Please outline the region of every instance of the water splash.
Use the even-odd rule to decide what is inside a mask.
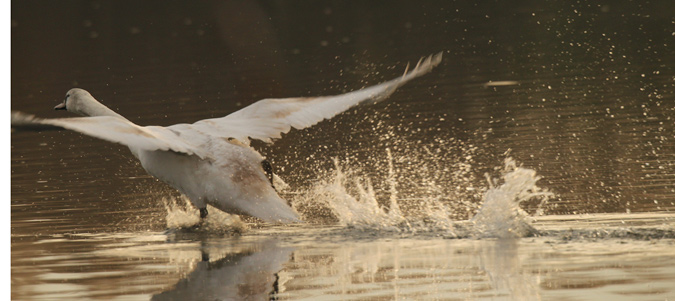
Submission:
[[[488,237],[508,238],[534,235],[538,232],[530,223],[531,216],[520,207],[521,202],[536,198],[541,200],[536,214],[542,215],[542,207],[554,194],[536,186],[536,182],[540,179],[534,170],[518,166],[512,158],[508,157],[504,162],[504,174],[502,175],[503,183],[497,186],[498,179],[491,180],[487,175],[486,177],[490,188],[485,192],[482,205],[476,215],[471,218],[474,236],[483,238]]]
[[[543,206],[553,194],[535,185],[540,178],[534,170],[521,167],[511,157],[505,158],[501,176],[495,179],[487,177],[487,187],[483,189],[474,188],[470,153],[466,155],[464,161],[456,161],[441,169],[451,176],[439,175],[438,164],[443,159],[427,148],[424,152],[413,155],[407,152],[395,154],[387,147],[385,153],[384,175],[362,172],[362,168],[351,166],[349,161],[341,162],[336,157],[333,161],[335,169],[323,176],[308,189],[292,192],[283,180],[275,175],[274,182],[281,195],[292,199],[291,203],[301,214],[305,221],[324,223],[336,222],[344,226],[364,230],[388,231],[402,233],[429,232],[452,238],[468,237],[481,238],[497,237],[506,238],[529,236],[538,233],[531,225],[531,216],[520,207],[522,202],[533,199],[540,200],[536,215],[541,215]],[[201,222],[198,212],[185,197],[163,199],[167,214],[166,223],[169,229],[183,229],[216,232],[241,232],[248,226],[238,217],[210,207],[208,218]],[[458,212],[475,212],[471,218],[457,218]],[[477,195],[481,202],[473,199]]]
[[[338,159],[334,159],[335,169],[295,200],[296,208],[300,208],[305,218],[312,219],[317,216],[316,211],[327,210],[336,221],[345,226],[361,229],[368,229],[399,232],[436,231],[441,230],[445,232],[452,232],[452,211],[448,205],[442,202],[441,195],[428,196],[421,192],[418,198],[402,198],[398,188],[400,184],[400,175],[394,167],[395,159],[390,149],[386,149],[387,163],[387,173],[383,180],[383,188],[380,192],[375,189],[370,177],[363,175],[359,168],[345,166]],[[426,181],[425,187],[429,190],[440,191],[439,187],[430,188],[432,181]],[[402,200],[409,204],[414,202],[416,206],[408,206],[404,208],[399,204]],[[382,195],[389,195],[383,199]]]
[[[357,168],[346,167],[339,160],[334,159],[335,170],[320,181],[293,202],[306,219],[316,218],[316,211],[327,210],[336,221],[344,226],[370,230],[404,232],[417,232],[422,231],[443,233],[445,237],[475,237],[479,238],[496,237],[504,238],[528,236],[537,232],[530,224],[530,215],[520,208],[521,202],[535,198],[541,199],[538,214],[545,203],[553,194],[536,186],[536,182],[540,179],[534,170],[521,167],[511,158],[506,158],[501,180],[488,178],[488,187],[483,194],[481,206],[473,217],[467,221],[453,220],[454,212],[465,209],[452,207],[472,202],[462,199],[448,199],[441,184],[432,185],[426,180],[426,192],[434,190],[438,194],[421,193],[415,198],[402,198],[398,189],[401,179],[406,179],[405,175],[399,174],[394,166],[395,159],[390,150],[386,149],[388,167],[386,176],[383,180],[385,188],[379,191],[375,189],[370,177],[366,176]],[[417,206],[400,206],[401,201],[413,203]],[[381,195],[389,195],[382,199]]]
[[[370,179],[359,176],[358,169],[350,169],[344,170],[338,159],[334,158],[335,170],[325,178],[314,185],[307,192],[301,193],[301,197],[293,203],[302,208],[307,218],[312,219],[316,216],[314,210],[319,209],[328,210],[330,215],[342,225],[360,227],[375,227],[383,229],[398,230],[400,223],[404,222],[404,218],[401,214],[396,201],[396,190],[394,181],[388,180],[392,201],[387,209],[379,205],[375,190]]]
[[[205,231],[218,233],[225,232],[240,232],[247,229],[247,226],[238,215],[231,215],[209,206],[207,208],[210,214],[204,220],[200,220],[198,209],[191,205],[190,201],[185,196],[181,196],[176,198],[162,198],[167,213],[166,218],[166,225],[169,230],[186,230]]]

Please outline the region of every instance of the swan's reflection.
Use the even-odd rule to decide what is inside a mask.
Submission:
[[[198,262],[190,273],[169,290],[153,296],[151,300],[266,300],[273,299],[278,292],[279,286],[277,274],[289,260],[294,248],[279,247],[276,241],[270,240],[259,244],[245,246],[228,253],[225,257],[213,261],[209,260],[209,248],[202,248],[202,261]]]
[[[520,256],[523,252],[519,250],[519,240],[514,238],[504,238],[493,241],[488,241],[484,243],[477,253],[480,255],[480,266],[486,273],[492,286],[492,289],[496,292],[504,291],[506,296],[510,296],[512,300],[541,300],[539,285],[536,277],[530,274],[525,272],[521,262]]]

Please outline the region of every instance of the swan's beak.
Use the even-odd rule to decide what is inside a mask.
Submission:
[[[54,107],[54,110],[66,110],[66,106],[65,102],[63,103],[62,103]]]

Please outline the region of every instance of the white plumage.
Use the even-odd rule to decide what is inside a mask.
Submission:
[[[428,72],[441,61],[441,53],[420,60],[413,70],[395,79],[364,89],[334,96],[273,99],[263,99],[224,117],[203,120],[190,124],[178,124],[166,127],[156,126],[138,126],[106,107],[91,96],[87,91],[76,88],[69,90],[63,103],[54,109],[65,109],[86,117],[43,119],[19,112],[12,112],[12,129],[17,130],[39,130],[55,128],[62,128],[79,132],[94,137],[128,146],[147,172],[175,188],[188,197],[194,205],[205,213],[207,204],[229,213],[250,215],[268,222],[300,222],[299,215],[276,192],[261,165],[264,159],[258,152],[248,146],[250,138],[268,142],[293,128],[302,129],[334,116],[366,100],[376,101],[386,98],[397,88],[408,81]]]

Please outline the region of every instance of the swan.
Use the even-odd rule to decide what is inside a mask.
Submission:
[[[284,223],[301,222],[300,216],[286,201],[279,196],[273,186],[273,168],[261,154],[249,146],[250,138],[270,143],[292,128],[303,129],[330,118],[364,101],[375,102],[386,98],[399,87],[410,80],[425,74],[441,62],[442,52],[421,59],[413,70],[408,71],[408,66],[402,76],[377,85],[335,96],[263,99],[224,117],[201,120],[191,124],[177,124],[165,127],[159,126],[139,126],[99,102],[86,90],[75,88],[68,91],[63,102],[54,108],[78,114],[84,117],[46,119],[16,111],[12,112],[11,123],[12,131],[33,130],[66,129],[127,146],[148,173],[176,189],[186,196],[199,211],[202,220],[208,216],[207,204],[230,214],[249,215],[269,223]]]

